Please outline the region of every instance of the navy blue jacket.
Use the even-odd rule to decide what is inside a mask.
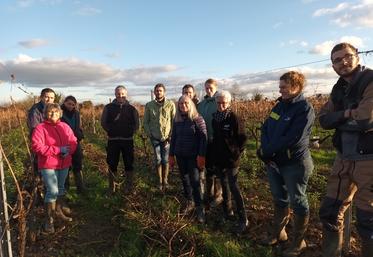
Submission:
[[[281,166],[290,164],[308,157],[310,157],[309,144],[310,131],[315,118],[314,110],[312,106],[305,98],[302,93],[300,94],[289,101],[282,100],[280,97],[279,102],[275,105],[270,114],[263,124],[261,134],[261,148],[264,159],[274,161],[277,165]]]
[[[205,156],[207,144],[207,134],[206,125],[204,120],[201,115],[193,120],[187,118],[180,122],[174,121],[172,133],[171,137],[170,154],[172,156],[176,155],[177,156],[184,157]]]

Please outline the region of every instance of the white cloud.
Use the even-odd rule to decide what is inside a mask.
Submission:
[[[102,11],[99,9],[92,7],[83,7],[81,8],[75,12],[75,14],[83,16],[93,16],[101,13]]]
[[[362,27],[369,27],[369,28],[373,27],[373,0],[361,0],[358,4],[353,4],[345,2],[340,4],[333,8],[325,8],[316,10],[313,14],[314,17],[327,16],[331,16],[331,22],[341,27],[353,26]]]
[[[279,22],[275,23],[272,27],[274,28],[272,29],[276,29],[283,25],[283,22]]]
[[[34,48],[44,46],[48,44],[48,41],[43,39],[30,39],[32,40],[27,40],[18,42],[18,44],[26,48]]]
[[[316,45],[308,52],[311,54],[316,54],[325,55],[329,55],[332,49],[337,43],[346,42],[347,42],[353,45],[358,48],[364,46],[363,39],[360,38],[355,36],[344,36],[337,40],[329,40]]]
[[[61,0],[18,0],[16,3],[17,6],[21,8],[27,8],[35,4],[39,3],[49,5],[54,5],[59,3],[63,1]]]

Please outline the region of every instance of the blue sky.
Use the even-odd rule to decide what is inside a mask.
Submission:
[[[373,0],[361,0],[345,1],[323,0],[250,1],[246,0],[194,0],[122,1],[98,0],[90,1],[46,0],[27,0],[13,1],[1,0],[0,5],[0,103],[9,102],[11,96],[17,100],[27,96],[20,88],[38,96],[42,88],[50,87],[65,95],[74,94],[79,101],[91,100],[97,103],[107,103],[113,96],[113,88],[119,84],[126,84],[131,101],[147,102],[150,98],[150,91],[156,83],[164,83],[167,88],[167,95],[171,98],[178,96],[184,84],[191,83],[200,88],[206,79],[211,77],[219,80],[219,87],[249,97],[257,91],[272,97],[278,96],[278,77],[288,70],[280,68],[328,59],[331,47],[336,43],[343,41],[351,42],[361,50],[373,50]],[[328,61],[292,68],[304,72],[308,80],[307,93],[328,93],[337,78]],[[361,56],[361,64],[373,67],[373,55]]]

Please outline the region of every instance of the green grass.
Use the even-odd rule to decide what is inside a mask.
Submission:
[[[145,145],[139,134],[135,138],[135,146],[138,151],[135,159],[136,181],[136,194],[127,197],[119,193],[113,196],[107,194],[107,180],[99,163],[104,162],[105,154],[106,140],[101,132],[97,135],[87,133],[84,142],[85,147],[97,153],[94,157],[86,156],[84,160],[84,175],[89,188],[87,196],[83,197],[77,194],[73,183],[68,195],[74,214],[74,222],[61,235],[57,235],[52,238],[56,243],[40,240],[29,246],[35,250],[30,252],[30,256],[37,256],[46,251],[46,256],[108,256],[112,257],[127,256],[149,256],[153,257],[169,255],[169,247],[167,241],[175,234],[172,243],[172,256],[177,256],[190,250],[195,256],[216,257],[220,256],[237,257],[261,257],[272,256],[272,248],[258,246],[252,239],[252,234],[239,237],[232,234],[233,222],[221,223],[221,208],[209,213],[207,224],[203,225],[198,224],[191,218],[182,218],[177,214],[183,200],[181,192],[181,184],[179,176],[176,171],[170,174],[171,190],[164,195],[156,189],[157,181],[156,175],[151,167],[152,161],[151,157],[152,151],[147,140]],[[250,220],[254,222],[267,222],[271,220],[268,216],[272,201],[263,165],[255,156],[255,142],[250,140],[241,161],[241,168],[239,179],[245,202]],[[313,214],[318,209],[320,200],[326,185],[326,176],[335,156],[335,152],[331,150],[322,148],[317,150],[311,150],[315,165],[315,169],[310,179],[308,193],[310,205]],[[15,143],[22,137],[18,128],[0,139],[16,173],[21,177],[24,169],[24,161],[27,157],[24,145]],[[15,199],[14,186],[7,172],[7,179],[8,197],[12,203]],[[265,225],[261,225],[262,227],[256,230],[259,235],[264,233]],[[121,163],[118,170],[124,167]]]

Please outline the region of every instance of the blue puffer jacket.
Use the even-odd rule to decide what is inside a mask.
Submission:
[[[205,122],[201,115],[193,120],[187,118],[182,121],[178,122],[174,121],[171,139],[170,150],[170,155],[173,156],[174,155],[182,157],[190,157],[199,155],[200,156],[205,156],[207,144],[207,134]]]
[[[286,101],[279,98],[279,102],[275,105],[262,127],[261,140],[261,149],[264,160],[265,159],[273,161],[280,166],[287,165],[306,158],[310,157],[309,144],[309,139],[312,125],[314,121],[315,117],[314,109],[301,93],[289,101]]]

